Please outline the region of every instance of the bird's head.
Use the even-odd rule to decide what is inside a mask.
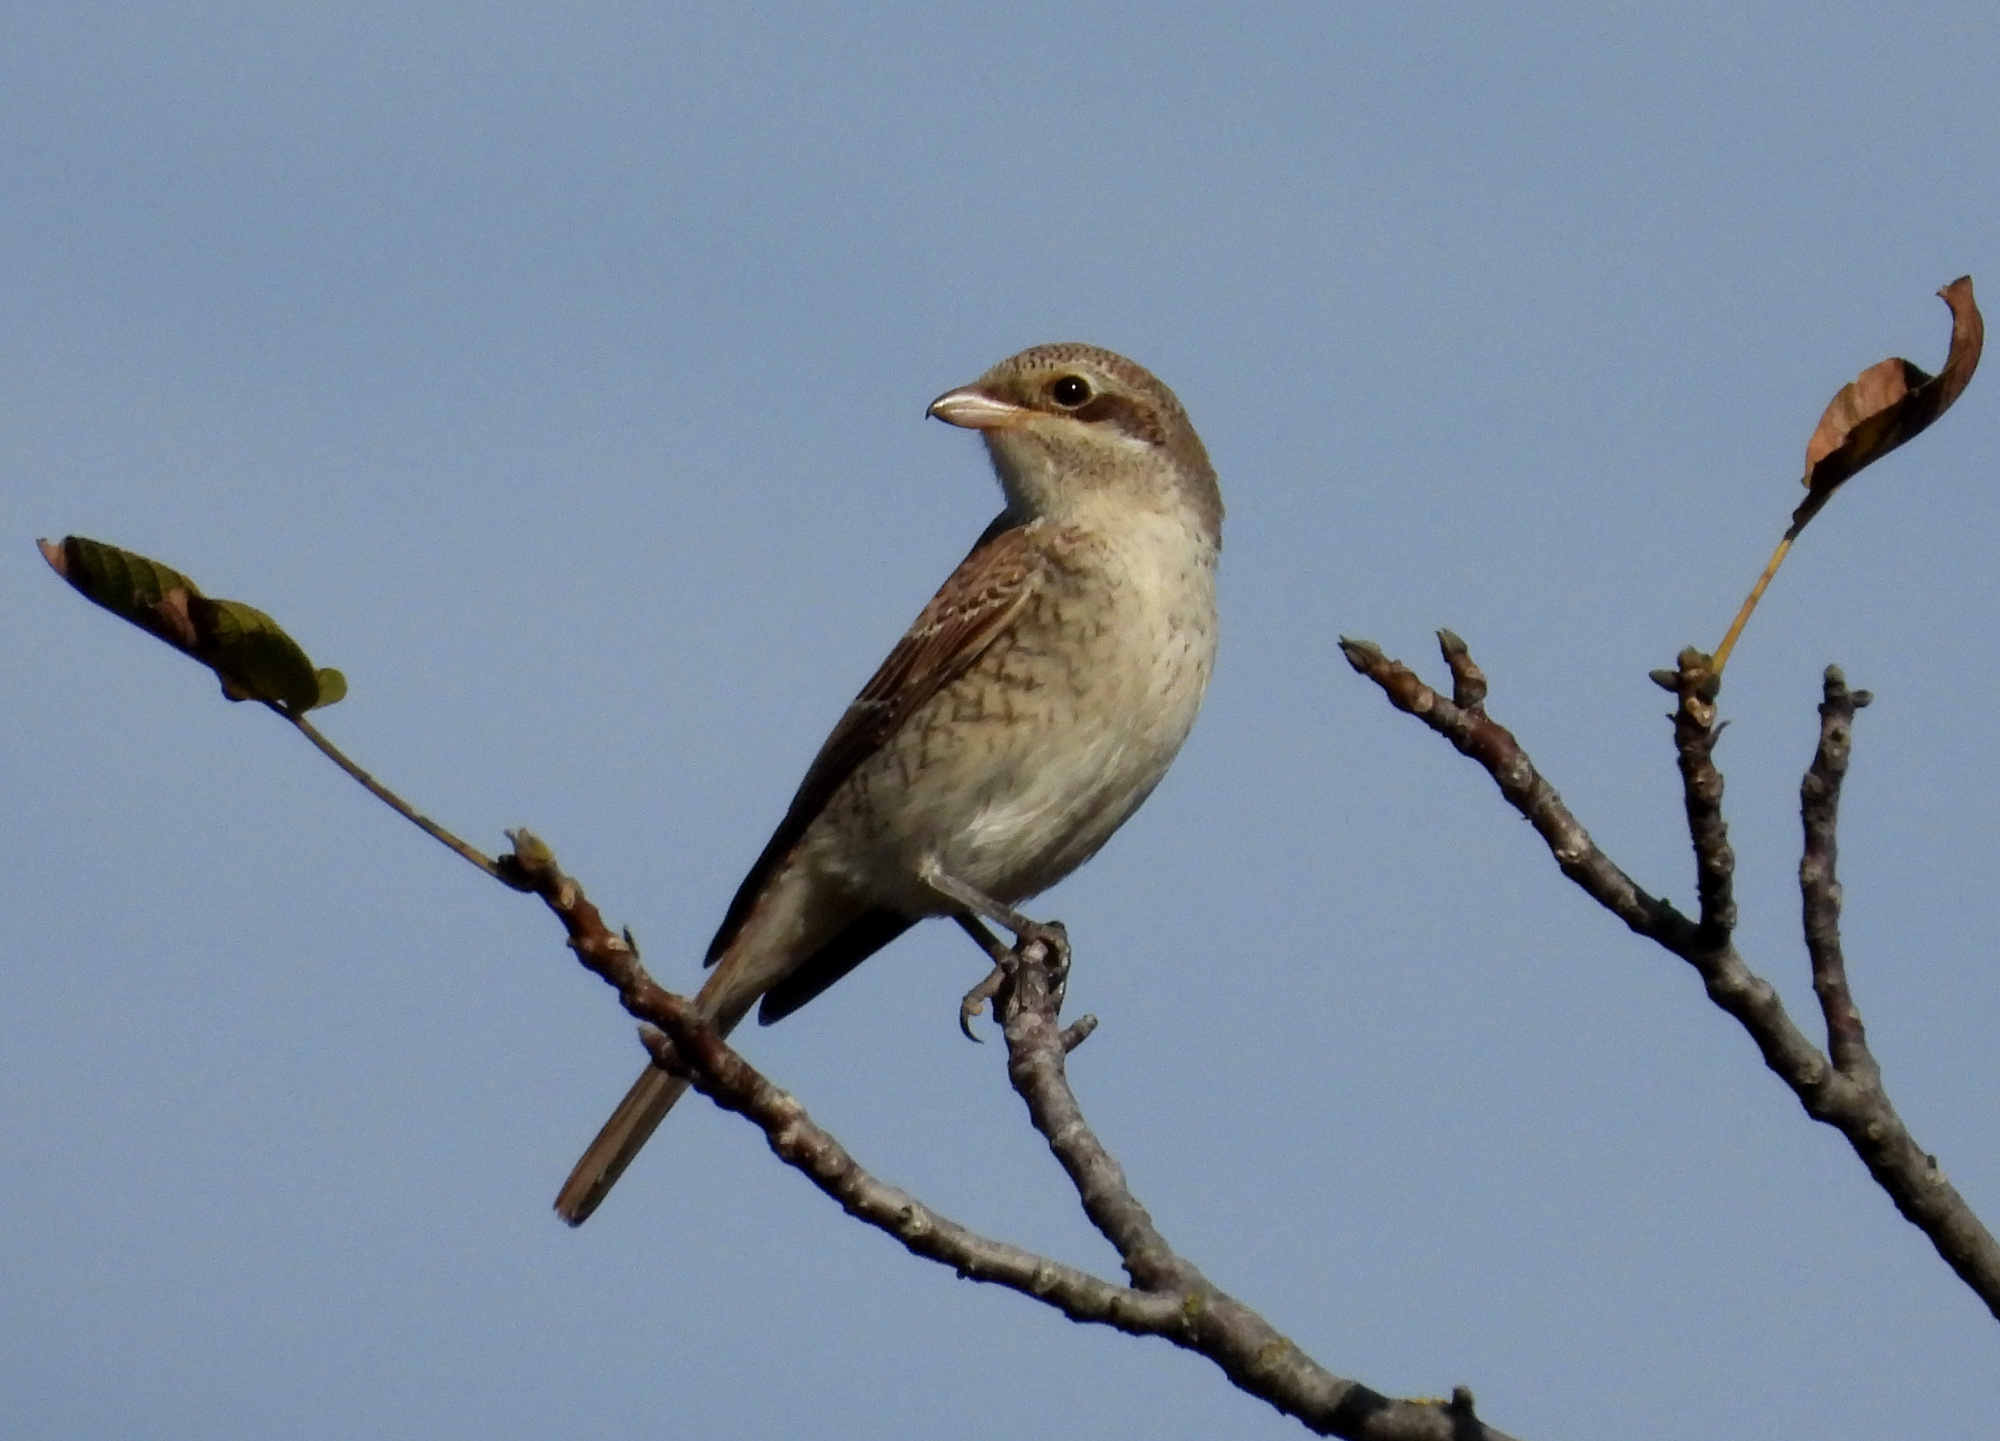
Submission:
[[[929,416],[982,432],[1011,509],[1025,518],[1066,519],[1108,502],[1185,513],[1218,543],[1223,509],[1215,473],[1199,438],[1174,393],[1141,366],[1112,352],[1084,344],[1062,343],[1036,346],[998,363],[972,384],[942,394],[928,407]]]

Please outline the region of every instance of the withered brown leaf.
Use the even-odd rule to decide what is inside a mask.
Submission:
[[[1935,377],[1900,356],[1880,361],[1838,392],[1823,414],[1807,445],[1804,480],[1808,493],[1713,656],[1712,672],[1718,679],[1739,636],[1797,536],[1846,480],[1930,426],[1961,395],[1977,366],[1983,346],[1983,320],[1974,300],[1971,276],[1962,276],[1937,292],[1952,312],[1953,328],[1945,365]]]
[[[1835,489],[1859,471],[1923,431],[1946,411],[1964,390],[1978,364],[1983,346],[1983,318],[1975,303],[1971,277],[1962,276],[1937,292],[1952,311],[1953,325],[1947,360],[1934,377],[1903,357],[1890,357],[1870,367],[1838,392],[1822,416],[1807,445],[1804,482],[1809,494],[1793,514],[1794,533],[1822,508]]]

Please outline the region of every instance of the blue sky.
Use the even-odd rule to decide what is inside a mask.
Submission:
[[[1688,902],[1690,868],[1655,667],[1718,638],[1794,505],[1804,440],[1835,389],[1889,353],[1937,366],[1949,327],[1935,288],[1965,271],[2000,295],[2000,14],[1989,5],[1336,6],[76,5],[0,7],[0,601],[12,618],[0,783],[14,843],[0,891],[13,938],[0,974],[0,1430],[21,1437],[1296,1435],[1193,1357],[1096,1331],[912,1260],[779,1168],[745,1126],[691,1103],[580,1233],[549,1214],[554,1189],[641,1059],[612,998],[568,960],[552,922],[384,812],[267,715],[221,703],[203,672],[66,593],[31,544],[72,531],[135,548],[273,613],[352,689],[323,724],[365,764],[478,844],[527,823],[680,984],[828,725],[997,505],[977,441],[921,418],[929,399],[1031,342],[1082,338],[1131,354],[1177,389],[1218,462],[1228,503],[1223,654],[1203,719],[1170,779],[1100,859],[1037,904],[1077,941],[1073,1006],[1104,1021],[1071,1068],[1084,1103],[1172,1240],[1331,1368],[1412,1395],[1471,1384],[1492,1421],[1525,1437],[1974,1435],[2000,1382],[1994,1322],[1674,962],[1587,905],[1483,777],[1346,670],[1334,638],[1364,635],[1434,672],[1431,628],[1459,630],[1493,679],[1492,702],[1600,841],[1646,885]],[[1879,696],[1860,721],[1841,838],[1850,967],[1872,1038],[1904,1117],[1990,1224],[2000,1220],[1992,757],[2000,390],[1982,376],[1937,429],[1853,483],[1805,535],[1732,661],[1721,708],[1746,955],[1811,1020],[1795,890],[1798,782],[1828,661]],[[1005,1082],[998,1048],[959,1039],[954,1006],[980,963],[950,927],[929,926],[745,1049],[878,1172],[974,1227],[1111,1270]]]

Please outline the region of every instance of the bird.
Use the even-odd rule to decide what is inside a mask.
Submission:
[[[1189,734],[1209,681],[1217,648],[1216,572],[1224,513],[1217,477],[1204,447],[1177,396],[1138,363],[1092,345],[1062,342],[1025,349],[930,403],[926,415],[981,434],[1005,504],[840,718],[809,767],[784,817],[741,884],[705,956],[712,972],[694,1000],[702,1017],[725,1036],[756,1006],[763,1025],[788,1017],[925,917],[994,921],[1024,939],[1034,925],[1013,908],[1063,879],[1096,853],[1159,784]],[[649,1065],[577,1163],[555,1205],[572,1227],[591,1215],[689,1083]]]

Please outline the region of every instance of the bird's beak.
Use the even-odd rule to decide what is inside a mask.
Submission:
[[[974,386],[966,386],[945,393],[931,403],[926,414],[956,426],[986,431],[1006,428],[1018,423],[1032,413],[1026,408],[996,398]]]

